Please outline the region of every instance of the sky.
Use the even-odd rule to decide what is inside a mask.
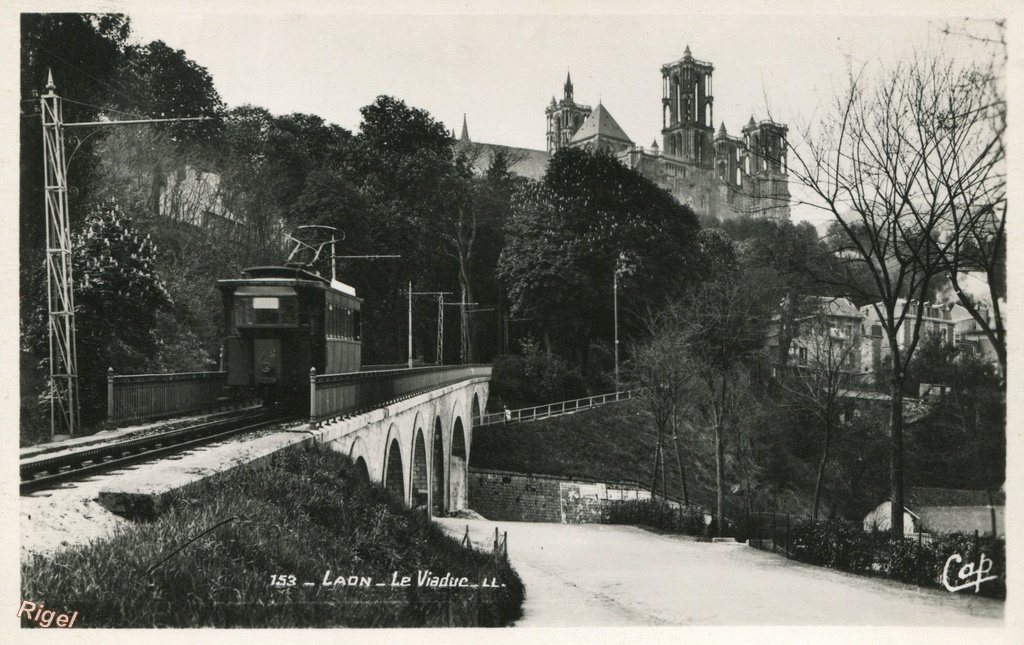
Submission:
[[[660,135],[661,64],[680,59],[687,44],[696,58],[714,63],[715,119],[734,133],[751,117],[767,117],[766,97],[776,120],[789,121],[808,116],[842,84],[848,64],[897,58],[938,30],[926,17],[655,16],[545,15],[489,16],[389,16],[301,14],[156,14],[130,12],[138,41],[161,39],[209,69],[227,104],[255,103],[276,112],[309,111],[353,130],[359,125],[359,108],[385,92],[427,110],[451,129],[459,129],[465,112],[474,140],[533,148],[544,148],[544,109],[553,95],[560,100],[567,71],[572,71],[576,100],[593,106],[601,101],[635,142],[646,145]]]
[[[577,102],[596,106],[600,101],[637,145],[661,144],[661,65],[681,58],[688,44],[694,57],[714,64],[714,120],[735,135],[751,116],[788,123],[792,132],[815,121],[842,89],[850,67],[890,65],[929,45],[950,46],[938,30],[947,23],[959,24],[956,15],[725,15],[552,13],[552,4],[535,5],[538,12],[496,15],[446,13],[434,5],[432,15],[345,14],[320,5],[254,13],[225,12],[223,8],[156,14],[150,6],[130,11],[136,41],[164,40],[209,70],[220,93],[230,107],[252,102],[275,113],[308,112],[354,131],[359,126],[359,108],[372,102],[377,95],[390,94],[428,111],[451,130],[460,131],[464,114],[473,141],[545,149],[545,108],[553,95],[560,100],[566,73],[571,72]],[[809,207],[795,206],[794,219],[809,219],[820,226],[828,220]]]

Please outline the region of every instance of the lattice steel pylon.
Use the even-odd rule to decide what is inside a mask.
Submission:
[[[444,293],[438,293],[438,308],[437,337],[436,360],[438,365],[443,365],[444,339]]]
[[[70,224],[68,218],[68,205],[63,127],[62,102],[56,93],[51,71],[48,75],[47,92],[41,98],[43,136],[46,231],[46,266],[47,270],[49,351],[51,434],[75,435],[80,428],[78,379]]]

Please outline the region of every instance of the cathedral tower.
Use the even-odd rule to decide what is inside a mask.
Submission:
[[[663,140],[662,153],[710,169],[713,163],[713,97],[712,82],[713,64],[693,59],[688,45],[681,59],[662,66],[663,86]]]
[[[564,92],[562,100],[556,103],[554,96],[545,111],[547,119],[547,152],[550,154],[568,145],[573,136],[591,113],[591,108],[586,105],[576,104],[573,98],[573,87],[571,76],[567,73],[566,81],[563,88]]]

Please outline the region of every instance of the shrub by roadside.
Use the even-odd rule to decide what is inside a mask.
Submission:
[[[37,555],[22,564],[22,597],[46,604],[46,608],[80,612],[75,627],[241,627],[502,626],[520,617],[524,590],[518,575],[504,560],[465,549],[420,515],[393,501],[382,488],[363,482],[346,457],[322,447],[284,452],[266,469],[239,469],[177,496],[170,510],[151,522],[136,524],[108,539],[46,557]],[[473,585],[494,578],[498,588],[431,588],[419,585],[417,572],[430,570],[432,576],[466,577]],[[323,585],[325,578],[333,582],[338,576],[371,578],[371,587]],[[409,587],[389,586],[395,574],[412,578]],[[173,555],[174,550],[214,526],[212,530]]]
[[[614,524],[624,524],[646,526],[672,532],[698,536],[706,536],[706,526],[704,522],[704,509],[698,506],[674,507],[661,500],[643,499],[645,500],[628,500],[609,502],[604,519],[605,523]]]
[[[857,523],[844,520],[827,520],[815,522],[804,520],[793,525],[788,542],[790,556],[800,561],[858,574],[879,575],[909,583],[944,589],[941,578],[946,561],[954,554],[960,555],[964,562],[978,562],[981,553],[994,564],[989,574],[998,577],[981,585],[978,594],[987,597],[1005,599],[1006,592],[1005,541],[988,538],[976,540],[975,536],[956,533],[921,540],[911,537],[892,538],[887,532],[867,532]],[[959,563],[949,574],[949,582],[954,585],[962,581],[956,578],[960,567]]]

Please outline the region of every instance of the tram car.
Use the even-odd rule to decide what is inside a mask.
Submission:
[[[308,393],[310,368],[314,367],[320,375],[360,371],[361,360],[361,300],[350,286],[298,267],[256,267],[243,270],[243,278],[220,280],[216,284],[222,292],[226,338],[224,348],[228,385],[253,388],[261,392],[266,402],[295,400]]]

